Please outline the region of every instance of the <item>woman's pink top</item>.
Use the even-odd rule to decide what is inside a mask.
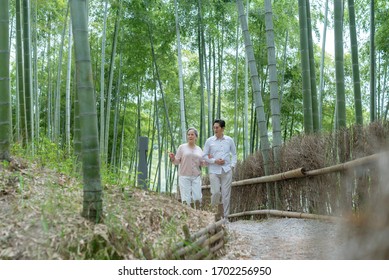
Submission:
[[[174,162],[172,161],[175,165],[179,165],[179,175],[184,176],[199,176],[201,173],[200,167],[203,161],[202,156],[202,150],[199,146],[191,147],[186,143],[179,146],[176,153]]]

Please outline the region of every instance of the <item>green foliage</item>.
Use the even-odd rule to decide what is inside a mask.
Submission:
[[[21,146],[17,141],[12,147],[12,154],[17,157],[22,157],[28,160],[35,161],[39,166],[44,167],[49,167],[52,169],[67,175],[70,176],[80,176],[79,172],[80,168],[80,163],[74,155],[67,153],[66,149],[64,149],[59,145],[50,141],[47,137],[43,137],[38,141],[34,141],[34,152],[32,152],[32,145],[25,147]]]
[[[377,11],[377,22],[378,28],[376,34],[376,43],[377,49],[383,51],[387,56],[389,53],[389,19],[388,15],[389,11],[389,7],[383,7]],[[387,2],[386,5],[388,6]]]
[[[8,168],[10,164],[8,160],[4,160],[0,162],[1,163],[1,167],[0,170],[2,168],[7,169]]]

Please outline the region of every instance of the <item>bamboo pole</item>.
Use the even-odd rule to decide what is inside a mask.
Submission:
[[[239,181],[232,182],[232,187],[236,186],[249,185],[255,184],[272,182],[289,179],[294,178],[306,177],[305,176],[305,169],[303,168],[300,168],[292,170],[281,173],[265,176],[247,179]],[[208,186],[203,186],[203,188],[211,188]]]
[[[343,171],[361,166],[373,164],[377,162],[380,158],[384,157],[389,158],[389,152],[383,152],[361,158],[353,160],[348,162],[310,171],[306,171],[304,168],[300,168],[272,175],[265,176],[253,178],[232,182],[232,186],[240,186],[257,184],[273,182],[283,180],[298,178],[313,176],[328,174],[328,173],[335,172]],[[203,189],[210,188],[209,184],[202,186]]]
[[[237,181],[232,183],[232,186],[238,186],[254,184],[272,182],[289,179],[292,178],[298,178],[303,177],[305,176],[305,172],[304,168],[300,168],[296,169],[285,172],[272,175],[265,176]]]
[[[320,220],[325,220],[335,222],[343,221],[344,219],[340,217],[331,216],[314,214],[305,213],[299,212],[295,212],[278,210],[262,209],[264,210],[259,210],[247,211],[239,213],[230,214],[228,217],[229,218],[239,217],[243,216],[252,215],[267,215],[278,216],[294,218],[317,219]]]
[[[350,161],[348,162],[335,165],[332,166],[306,172],[306,176],[313,176],[327,174],[332,172],[336,172],[343,171],[355,168],[361,166],[373,164],[377,162],[378,162],[381,157],[389,157],[389,153],[387,152],[382,152],[384,153],[379,153],[368,156]]]

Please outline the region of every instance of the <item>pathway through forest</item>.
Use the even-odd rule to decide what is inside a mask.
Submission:
[[[340,226],[333,222],[306,219],[288,218],[270,218],[257,221],[241,220],[227,224],[230,235],[230,239],[226,247],[226,255],[221,259],[282,260],[313,260],[336,259],[342,259],[342,251],[345,245],[346,237]]]

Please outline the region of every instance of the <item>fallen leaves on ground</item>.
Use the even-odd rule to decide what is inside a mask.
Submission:
[[[124,187],[104,186],[103,197],[104,216],[102,224],[95,224],[81,217],[83,189],[80,180],[31,162],[27,162],[22,159],[13,159],[10,164],[0,163],[0,259],[144,259],[142,249],[147,245],[156,259],[174,244],[182,240],[184,236],[182,229],[186,224],[192,233],[205,227],[214,221],[214,213],[192,209],[179,203],[173,196],[143,190],[129,186]]]

